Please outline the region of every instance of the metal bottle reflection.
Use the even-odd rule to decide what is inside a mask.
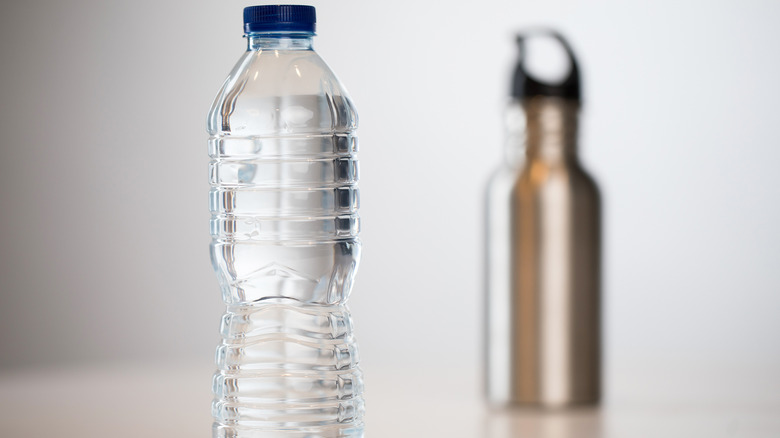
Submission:
[[[575,59],[565,40],[555,33],[549,33],[563,46],[570,58],[570,75],[559,84],[544,84],[529,75],[524,68],[526,37],[517,38],[521,54],[515,74],[513,92],[514,100],[508,112],[507,164],[492,178],[488,191],[487,270],[488,296],[486,334],[487,355],[486,380],[488,399],[495,404],[521,404],[551,407],[598,403],[600,396],[600,199],[596,184],[580,165],[577,156],[577,125],[580,106],[579,75]]]

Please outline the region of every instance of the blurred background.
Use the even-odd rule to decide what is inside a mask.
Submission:
[[[502,159],[503,117],[515,55],[514,33],[530,25],[551,25],[567,36],[580,60],[584,89],[580,150],[584,164],[597,179],[605,199],[604,321],[606,404],[641,403],[674,391],[676,400],[743,397],[767,401],[780,412],[780,134],[780,52],[780,3],[772,1],[502,1],[458,2],[313,0],[318,12],[318,34],[314,46],[350,91],[360,114],[361,203],[363,256],[351,302],[368,390],[370,429],[378,436],[396,424],[381,414],[394,394],[452,394],[452,400],[479,400],[482,351],[482,225],[484,184]],[[108,369],[119,369],[151,394],[163,390],[132,370],[149,369],[191,376],[185,387],[202,386],[192,402],[207,428],[210,376],[223,306],[208,255],[206,113],[220,85],[244,49],[241,16],[246,1],[163,1],[31,0],[0,5],[0,94],[2,245],[0,252],[0,392],[4,405],[26,393],[21,376],[44,376],[71,372],[88,380]],[[750,421],[725,419],[711,430],[737,437]],[[62,394],[78,394],[82,386],[76,385]],[[15,431],[9,419],[0,430]]]

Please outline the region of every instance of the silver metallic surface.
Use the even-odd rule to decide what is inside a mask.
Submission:
[[[487,247],[486,383],[488,399],[495,404],[520,404],[550,407],[597,403],[600,397],[601,380],[600,371],[600,199],[596,184],[579,164],[576,152],[577,125],[579,102],[550,97],[535,97],[510,106],[507,118],[509,133],[506,165],[494,175],[488,190]]]

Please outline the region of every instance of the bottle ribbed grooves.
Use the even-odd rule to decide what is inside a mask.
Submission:
[[[216,351],[217,372],[213,376],[213,436],[219,438],[363,437],[363,379],[350,314],[345,304],[360,257],[359,241],[357,139],[351,132],[298,135],[242,137],[212,136],[209,141],[212,256],[227,307],[221,322],[222,340]],[[321,266],[306,261],[320,257],[331,261]],[[245,259],[264,261],[251,266],[240,263]]]
[[[214,401],[212,405],[212,413],[215,419],[215,436],[251,437],[262,431],[287,437],[292,433],[308,428],[316,428],[318,436],[326,437],[363,436],[359,430],[363,422],[363,378],[358,366],[359,359],[352,332],[352,321],[346,306],[306,306],[272,303],[263,305],[229,306],[222,320],[222,342],[216,351],[218,369],[213,378]]]

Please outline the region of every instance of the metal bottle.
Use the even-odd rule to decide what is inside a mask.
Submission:
[[[487,197],[486,330],[486,383],[488,400],[493,404],[556,407],[598,403],[601,389],[600,362],[600,196],[595,182],[580,165],[577,155],[577,128],[580,105],[580,80],[576,60],[567,42],[555,32],[543,31],[518,36],[519,58],[512,83],[512,99],[507,112],[508,137],[505,162],[490,181]],[[558,84],[544,83],[530,76],[526,68],[528,55],[525,50],[528,39],[540,36],[553,37],[566,50],[571,68],[568,77]]]

